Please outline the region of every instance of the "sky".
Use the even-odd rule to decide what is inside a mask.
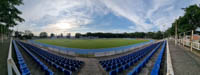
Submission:
[[[20,16],[25,19],[25,22],[20,23],[13,29],[22,31],[27,30],[33,31],[32,32],[36,35],[37,35],[41,32],[45,32],[57,34],[64,33],[62,34],[72,33],[72,34],[76,33],[99,32],[110,32],[114,33],[133,32],[147,32],[152,31],[150,32],[160,31],[158,30],[164,31],[168,28],[170,27],[174,20],[178,18],[178,16],[184,16],[184,11],[180,8],[184,8],[194,4],[200,4],[200,0],[23,0],[23,5],[18,6],[19,10],[23,13]]]

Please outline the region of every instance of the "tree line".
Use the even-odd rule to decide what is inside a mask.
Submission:
[[[149,38],[158,39],[162,39],[164,37],[164,33],[160,31],[156,32],[145,32],[147,33],[143,32],[139,32],[127,33],[126,32],[122,33],[105,33],[99,32],[93,33],[89,32],[85,34],[77,33],[75,35],[76,38],[86,37],[93,38]]]
[[[180,33],[182,34],[184,32],[191,32],[191,30],[195,30],[194,31],[199,27],[200,27],[200,8],[199,6],[195,4],[196,5],[192,5],[188,7],[184,8],[181,9],[185,12],[183,16],[181,16],[172,23],[172,27],[168,28],[165,33],[168,35],[175,35],[175,28],[177,24],[177,33],[180,34]],[[187,33],[185,34],[189,34],[191,33]]]

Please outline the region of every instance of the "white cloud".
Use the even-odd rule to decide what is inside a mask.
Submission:
[[[158,30],[165,30],[170,27],[172,22],[174,21],[177,16],[181,16],[185,13],[179,8],[184,7],[185,7],[191,4],[199,3],[199,1],[195,0],[186,1],[172,0],[22,0],[24,1],[24,5],[19,7],[19,9],[23,12],[22,16],[26,21],[18,26],[15,28],[17,28],[22,31],[28,29],[36,33],[37,34],[42,31],[45,31],[50,33],[54,32],[55,33],[78,31],[90,29],[90,28],[86,25],[91,23],[95,20],[94,16],[98,15],[99,16],[103,16],[109,13],[113,13],[117,16],[121,16],[129,20],[136,25],[130,26],[129,26],[129,30],[138,31],[145,31],[143,32],[151,31],[155,28],[158,28]],[[114,30],[105,30],[107,29],[103,30],[102,31],[110,32],[108,31],[114,32],[118,30],[112,29]],[[95,29],[91,29],[94,31],[101,31],[102,30]],[[124,33],[127,29],[120,29],[119,31],[124,31]],[[162,26],[166,24],[165,28]],[[151,23],[147,23],[148,20]],[[132,31],[128,31],[126,32],[130,32]]]
[[[104,15],[108,13],[110,11],[106,10],[105,6],[103,6],[101,2],[97,0],[61,0],[57,1],[53,0],[24,0],[24,6],[20,6],[19,9],[23,12],[22,16],[26,21],[19,26],[18,27],[21,31],[25,30],[31,26],[32,26],[31,30],[37,34],[42,31],[53,32],[55,32],[56,33],[70,30],[72,28],[79,28],[83,25],[89,24],[89,23],[93,21],[92,16],[98,13],[100,13],[100,15]],[[29,24],[30,26],[28,26]],[[33,25],[34,24],[36,25]]]
[[[57,33],[62,32],[60,33],[67,32],[71,32],[68,30],[73,29],[75,29],[81,27],[79,26],[84,25],[90,23],[90,20],[85,19],[83,20],[79,19],[79,20],[74,19],[76,18],[69,18],[67,19],[63,19],[59,20],[55,23],[54,24],[50,24],[44,27],[42,27],[42,31],[43,30],[46,32],[53,33]]]
[[[133,28],[137,31],[149,31],[147,30],[151,29],[151,24],[149,24],[145,23],[145,18],[146,20],[145,14],[146,16],[146,10],[150,10],[147,7],[149,6],[145,5],[145,1],[139,0],[118,0],[116,1],[104,0],[104,2],[108,8],[109,8],[115,13],[118,15],[122,16],[128,19],[134,23],[135,23],[135,24],[137,28]],[[131,26],[130,28],[132,29],[133,27]]]
[[[117,0],[113,1],[109,0],[103,0],[103,1],[108,8],[109,8],[115,13],[119,16],[122,16],[128,19],[134,23],[135,23],[135,26],[131,26],[128,28],[133,29],[134,29],[137,31],[143,31],[141,32],[151,31],[153,27],[154,28],[156,27],[163,31],[170,27],[172,22],[174,21],[177,16],[182,16],[184,12],[180,9],[182,8],[173,8],[177,6],[175,5],[180,5],[183,7],[187,6],[191,4],[193,4],[198,1],[183,1],[182,2],[182,3],[177,0],[155,0],[147,2],[147,0]],[[146,23],[146,20],[148,19],[153,23]],[[166,25],[164,28],[163,25]],[[185,5],[186,3],[188,4],[186,5]],[[189,2],[191,3],[187,3]]]

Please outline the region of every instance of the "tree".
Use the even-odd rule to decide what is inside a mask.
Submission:
[[[22,38],[22,34],[24,33],[17,31],[15,33],[15,37],[18,38]]]
[[[65,37],[70,38],[71,37],[71,33],[67,33],[67,36]]]
[[[153,39],[162,39],[163,37],[163,35],[161,31],[156,32],[153,36]]]
[[[146,33],[146,38],[151,38],[156,34],[153,32],[150,32]]]
[[[33,39],[31,38],[35,35],[29,30],[25,30],[24,35],[25,38],[28,39]]]
[[[8,29],[8,27],[12,27],[18,24],[16,23],[18,22],[22,22],[25,20],[18,15],[23,14],[15,7],[21,5],[22,3],[23,5],[22,0],[1,0],[0,3],[0,25],[3,25],[7,27]]]
[[[51,38],[55,37],[55,35],[56,34],[52,33],[50,35]]]
[[[92,33],[91,32],[87,32],[86,35],[87,37],[92,36]]]
[[[76,33],[75,36],[75,38],[80,38],[81,37],[81,33]]]
[[[174,32],[176,24],[177,24],[178,33],[186,32],[189,31],[194,30],[198,27],[200,27],[200,20],[199,22],[200,18],[200,7],[199,7],[196,5],[192,5],[186,8],[183,8],[183,9],[185,12],[184,16],[181,16],[176,20],[172,23],[172,27],[166,30],[168,31],[164,32],[168,34],[166,35],[172,35],[176,34]]]
[[[40,34],[40,38],[47,38],[48,36],[47,32],[41,32]]]
[[[61,32],[60,37],[63,38],[63,33],[62,34]]]

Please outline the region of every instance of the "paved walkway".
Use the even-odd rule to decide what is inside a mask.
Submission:
[[[174,74],[177,75],[200,75],[200,57],[194,54],[185,48],[181,46],[177,45],[174,44],[174,41],[169,41],[169,48],[172,60],[173,70],[174,68]]]
[[[94,58],[77,58],[80,60],[85,62],[84,67],[83,67],[78,75],[106,75],[106,73],[100,68],[100,64],[98,64],[98,60]]]
[[[109,58],[114,58],[130,54],[130,53],[140,50],[142,48],[143,48],[150,45],[144,45],[144,46],[131,50],[127,52],[122,53],[110,56],[100,57],[94,58],[90,58],[78,57],[74,58],[78,60],[84,61],[84,63],[85,63],[83,67],[79,73],[78,75],[108,75],[108,72],[107,72],[103,69],[99,63],[100,60],[111,59]],[[124,75],[126,73],[120,73],[122,74],[118,74],[120,75]]]
[[[3,44],[1,39],[0,37],[0,72],[1,74],[0,75],[7,75],[7,59],[8,55],[9,45],[10,41],[8,40],[4,40]]]

